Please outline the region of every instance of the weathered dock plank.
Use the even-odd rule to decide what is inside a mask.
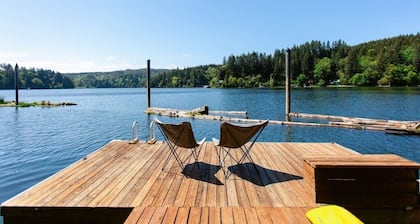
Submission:
[[[171,223],[177,222],[200,223],[219,223],[223,222],[240,223],[244,221],[255,223],[305,223],[304,213],[310,209],[318,206],[314,200],[313,185],[310,181],[304,181],[303,158],[318,156],[319,160],[330,157],[344,156],[350,160],[359,154],[336,143],[256,143],[251,154],[256,164],[247,163],[234,165],[232,160],[227,159],[226,163],[232,173],[227,180],[218,163],[215,147],[211,142],[206,142],[199,157],[198,165],[191,159],[183,169],[179,167],[175,160],[171,159],[164,164],[170,152],[161,141],[151,145],[144,142],[133,144],[123,141],[113,141],[105,146],[2,204],[1,211],[6,224],[28,220],[34,223],[54,223],[59,219],[61,223],[82,222],[105,223],[134,223],[154,222]],[[185,157],[186,153],[180,152],[181,157]],[[394,164],[399,161],[394,159]]]
[[[169,208],[165,207],[136,207],[124,223],[127,224],[154,223],[187,223],[191,224],[198,223],[210,223],[214,224],[227,223],[247,223],[258,224],[277,223],[281,224],[298,223],[309,223],[305,217],[305,213],[312,208],[304,207],[300,208],[272,207],[260,207],[256,208],[250,207],[181,207],[173,207]]]
[[[293,112],[289,114],[292,117],[311,119],[324,119],[329,121],[328,126],[334,127],[338,127],[369,130],[384,131],[389,134],[412,135],[420,135],[420,121],[404,121],[394,120],[374,119],[368,118],[350,117],[329,115],[315,114],[299,113]]]
[[[291,112],[287,114],[289,117],[309,119],[321,119],[328,120],[328,123],[308,122],[292,121],[288,120],[284,121],[274,120],[270,120],[270,124],[307,126],[318,127],[326,127],[345,128],[361,130],[383,131],[388,134],[409,135],[420,135],[420,121],[407,121],[389,120],[365,118],[340,116],[317,114]],[[243,111],[209,111],[208,106],[203,106],[198,108],[190,110],[186,110],[165,108],[148,107],[145,111],[146,114],[155,114],[160,116],[179,117],[200,119],[207,120],[214,120],[234,122],[261,122],[261,119],[250,119],[247,112]],[[227,116],[221,116],[223,115],[229,115]]]

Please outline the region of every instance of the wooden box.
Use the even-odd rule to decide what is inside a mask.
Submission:
[[[308,157],[304,159],[304,179],[311,186],[314,200],[318,203],[339,204],[337,205],[360,207],[403,207],[407,208],[419,204],[419,183],[418,181],[420,164],[416,163],[395,155],[386,154],[384,155],[325,156]]]

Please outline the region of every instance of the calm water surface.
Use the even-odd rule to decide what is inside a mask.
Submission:
[[[140,121],[140,138],[144,140],[148,137],[148,125],[152,118],[143,113],[147,104],[146,89],[72,89],[70,90],[20,90],[20,101],[28,102],[46,100],[53,102],[76,102],[77,106],[50,108],[0,108],[0,203],[4,201],[60,170],[106,144],[113,139],[129,139],[131,135],[131,125],[133,121]],[[420,88],[388,89],[370,88],[368,89],[300,89],[292,91],[292,111],[297,112],[401,120],[420,120]],[[185,109],[191,109],[207,104],[211,110],[223,110],[248,111],[250,118],[284,120],[284,90],[252,89],[213,89],[196,88],[192,89],[152,89],[152,106]],[[301,142],[336,142],[361,153],[395,153],[420,163],[420,136],[403,136],[389,135],[382,132],[347,129],[294,126],[269,125],[260,137],[260,141]],[[192,123],[197,138],[205,137],[209,140],[219,135],[219,121],[188,120]],[[7,100],[14,100],[14,91],[0,89],[0,98]],[[162,121],[177,122],[182,119],[160,117]]]

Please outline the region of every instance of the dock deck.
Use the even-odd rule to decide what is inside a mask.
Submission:
[[[305,216],[307,211],[318,206],[313,198],[312,186],[304,180],[303,159],[308,156],[329,155],[352,155],[359,154],[336,143],[256,143],[251,153],[256,166],[248,163],[232,167],[233,174],[226,180],[218,165],[215,147],[211,142],[206,142],[201,152],[198,164],[189,164],[182,170],[176,163],[175,159],[170,159],[164,171],[162,171],[163,164],[169,154],[169,150],[165,148],[165,144],[161,142],[152,145],[142,142],[131,144],[125,141],[112,141],[103,147],[59,172],[2,204],[1,210],[5,223],[79,223],[158,223],[162,222],[173,223],[221,223],[221,219],[233,223],[309,223]]]

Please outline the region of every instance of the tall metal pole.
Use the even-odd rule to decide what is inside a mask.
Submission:
[[[19,103],[19,99],[18,88],[19,90],[18,81],[18,64],[16,64],[15,67],[15,101],[17,106]]]
[[[285,65],[286,83],[286,90],[285,109],[286,121],[290,121],[290,85],[291,80],[290,67],[290,49],[288,49],[286,50],[285,59]]]
[[[147,101],[148,105],[147,103],[148,108],[151,107],[151,98],[150,94],[151,96],[150,89],[150,59],[148,59],[147,62]]]

